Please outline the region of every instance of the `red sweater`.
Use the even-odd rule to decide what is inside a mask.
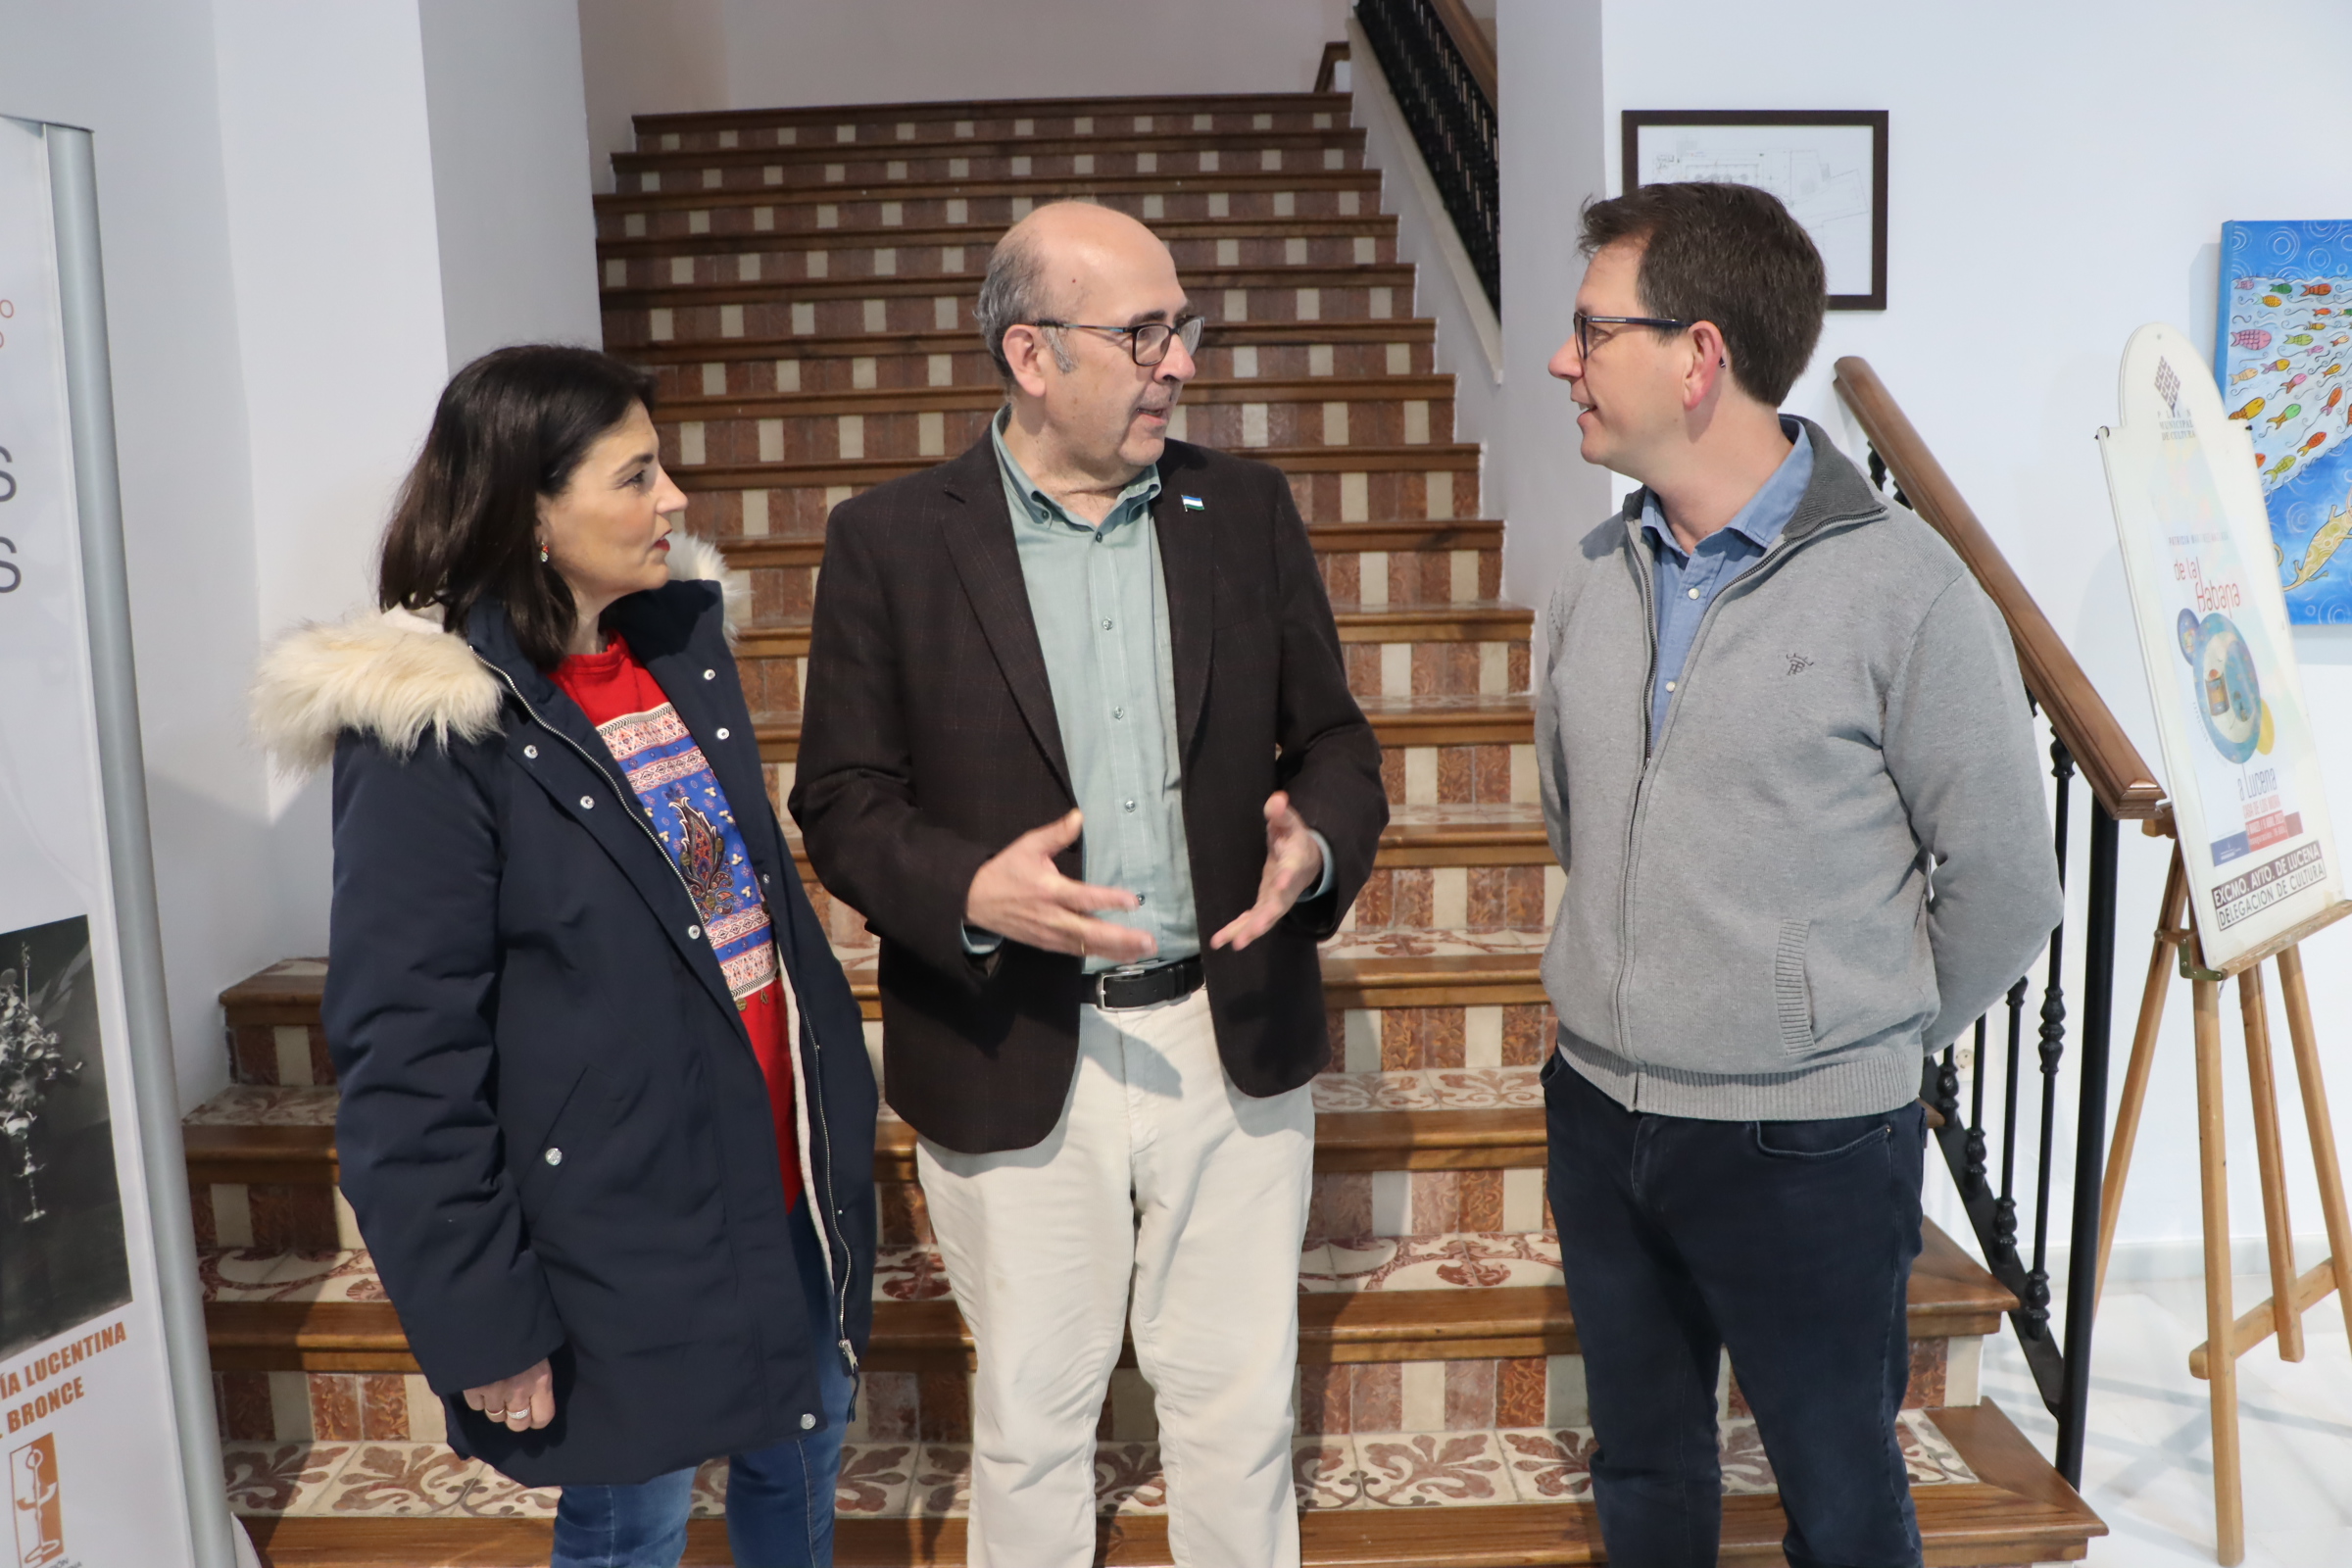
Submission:
[[[756,872],[728,802],[710,765],[653,676],[616,635],[603,654],[569,656],[551,675],[596,726],[673,859],[697,906],[710,943],[721,963],[766,1083],[788,1209],[797,1204],[801,1188],[791,1057],[797,1011]]]

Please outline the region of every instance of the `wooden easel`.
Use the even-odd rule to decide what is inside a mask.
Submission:
[[[2104,1183],[2096,1267],[2101,1291],[2153,1060],[2155,1045],[2174,961],[2192,984],[2208,1339],[2189,1355],[2192,1376],[2209,1380],[2219,1563],[2236,1565],[2245,1554],[2235,1361],[2276,1333],[2282,1361],[2300,1361],[2304,1354],[2302,1313],[2334,1291],[2352,1333],[2352,1233],[2300,958],[2299,942],[2351,913],[2352,903],[2339,903],[2219,970],[2208,966],[2187,906],[2187,879],[2177,838]],[[2241,1316],[2233,1315],[2224,1109],[2220,998],[2222,985],[2236,977],[2250,1081],[2273,1296]],[[2268,958],[2278,971],[2331,1254],[2299,1278],[2295,1277],[2266,999],[2259,967]],[[2175,835],[2169,810],[2147,826],[2151,835]]]

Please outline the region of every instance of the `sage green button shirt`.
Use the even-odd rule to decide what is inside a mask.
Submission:
[[[1122,491],[1100,527],[1073,516],[1031,481],[1002,440],[1007,411],[992,422],[992,432],[1074,793],[1084,815],[1084,881],[1136,892],[1144,902],[1135,911],[1102,911],[1102,918],[1152,933],[1158,945],[1152,963],[1198,955],[1200,945],[1183,815],[1169,620],[1152,508],[1162,487],[1156,469],[1148,470]],[[1116,966],[1111,958],[1089,956],[1089,973]]]

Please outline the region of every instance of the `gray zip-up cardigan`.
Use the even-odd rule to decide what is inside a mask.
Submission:
[[[1780,539],[1707,609],[1661,728],[1648,734],[1655,627],[1652,556],[1638,533],[1644,493],[1585,539],[1546,611],[1548,662],[1539,692],[1536,747],[1548,833],[1568,881],[1542,968],[1567,1062],[1632,1109],[1719,1120],[1824,1118],[1884,1112],[1918,1095],[1923,1052],[1949,1043],[2024,972],[2062,914],[2045,800],[2012,642],[1999,614],[1948,544],[1908,511],[1888,506],[1818,426],[1806,423],[1816,459],[1811,482]]]

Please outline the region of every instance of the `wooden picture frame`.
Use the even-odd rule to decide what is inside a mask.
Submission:
[[[1830,311],[1884,311],[1887,306],[1888,111],[1881,110],[1825,111],[1627,110],[1622,112],[1621,191],[1630,192],[1655,180],[1643,174],[1675,162],[1713,177],[1769,188],[1790,206],[1821,248],[1830,272]],[[1821,160],[1826,154],[1789,133],[1806,129],[1830,133],[1829,169],[1802,167],[1807,155]],[[1865,139],[1855,132],[1867,132],[1867,174],[1850,168]],[[1867,232],[1853,207],[1867,184]],[[1684,133],[1671,148],[1666,144],[1676,131]],[[1742,171],[1762,177],[1739,178]]]

